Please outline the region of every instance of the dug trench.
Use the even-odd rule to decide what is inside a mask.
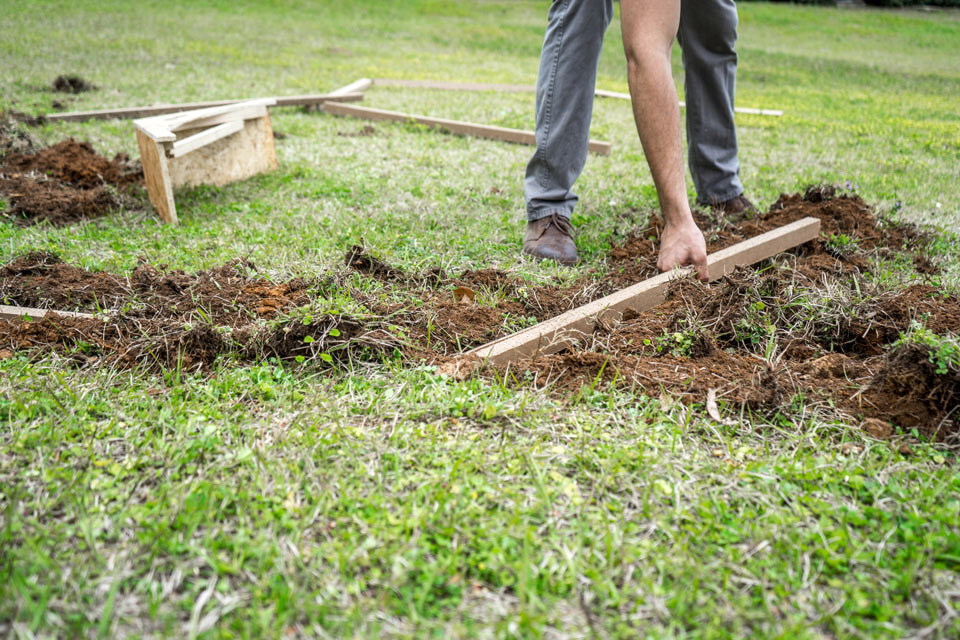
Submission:
[[[701,219],[711,252],[806,216],[818,217],[824,226],[821,238],[753,268],[744,268],[708,287],[688,279],[674,283],[665,304],[642,314],[628,313],[618,326],[598,327],[589,339],[565,351],[477,374],[546,389],[560,398],[575,398],[587,389],[611,385],[655,395],[674,394],[687,403],[701,403],[713,392],[729,411],[788,412],[802,406],[862,424],[875,435],[888,435],[892,425],[942,439],[956,436],[960,422],[960,371],[954,361],[937,357],[935,340],[960,331],[960,301],[929,284],[938,269],[925,252],[933,234],[878,218],[859,197],[820,187],[779,199],[765,214],[737,221]],[[94,320],[50,315],[41,320],[0,321],[0,357],[65,358],[79,366],[174,368],[211,374],[217,366],[255,362],[271,357],[305,366],[326,366],[335,361],[360,365],[400,357],[410,364],[440,364],[458,354],[654,275],[659,229],[655,223],[627,236],[608,253],[606,264],[569,285],[534,285],[506,272],[490,269],[448,275],[438,268],[413,275],[381,261],[359,246],[346,251],[345,267],[314,280],[270,281],[244,260],[190,275],[142,263],[129,274],[93,272],[66,264],[51,254],[35,253],[19,257],[0,269],[0,302],[21,306],[100,313]],[[902,290],[881,290],[868,275],[877,258],[906,258],[919,275],[918,282]],[[379,293],[358,284],[358,278],[378,280]]]

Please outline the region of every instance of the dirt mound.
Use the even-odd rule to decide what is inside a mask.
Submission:
[[[52,89],[57,92],[76,94],[97,90],[96,86],[88,82],[78,75],[60,75],[52,82]]]
[[[48,148],[32,153],[12,153],[4,156],[4,164],[0,168],[0,194],[10,202],[7,214],[20,224],[31,224],[46,220],[57,226],[102,215],[121,205],[121,192],[131,185],[142,182],[142,169],[122,153],[110,160],[98,155],[89,143],[68,139]]]
[[[863,403],[870,406],[872,415],[880,415],[904,428],[915,428],[921,433],[929,437],[940,437],[956,432],[959,420],[956,414],[960,406],[960,370],[950,367],[938,372],[930,346],[904,343],[891,353],[880,372],[874,378],[864,393]]]
[[[750,268],[743,268],[709,287],[690,278],[673,283],[664,304],[643,313],[629,313],[613,328],[600,327],[575,349],[510,365],[515,375],[526,370],[537,385],[550,386],[556,392],[571,394],[602,383],[639,388],[650,394],[671,393],[691,403],[703,403],[712,389],[729,405],[771,414],[785,409],[800,396],[809,404],[835,407],[851,419],[873,418],[943,437],[960,430],[958,374],[933,375],[928,353],[900,347],[891,358],[884,357],[893,343],[910,330],[912,322],[921,321],[931,331],[943,334],[960,332],[960,298],[945,296],[931,286],[916,285],[899,292],[869,290],[867,283],[837,283],[829,293],[817,288],[817,283],[788,268],[762,274]],[[904,400],[895,410],[897,397]]]
[[[293,359],[306,353],[312,358],[352,346],[357,335],[367,340],[366,346],[386,343],[386,334],[379,335],[377,344],[367,333],[352,331],[350,318],[300,318],[270,322],[311,301],[310,283],[299,278],[277,283],[257,277],[254,265],[242,260],[193,274],[169,270],[143,263],[127,275],[93,272],[64,263],[58,256],[37,251],[17,258],[0,269],[0,298],[7,304],[62,310],[79,310],[103,315],[94,319],[78,319],[51,315],[39,321],[0,321],[0,352],[8,357],[19,351],[54,353],[85,363],[104,363],[112,366],[185,367],[191,370],[211,365],[219,355],[231,354],[246,362],[272,355]]]

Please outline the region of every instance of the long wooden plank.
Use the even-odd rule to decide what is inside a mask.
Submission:
[[[629,308],[641,312],[661,304],[671,281],[693,272],[690,268],[664,273],[567,312],[529,328],[479,347],[467,353],[466,357],[499,366],[524,358],[531,358],[539,354],[545,355],[561,350],[573,340],[590,334],[597,321],[618,321],[623,312]],[[732,271],[738,266],[752,264],[819,237],[820,220],[808,217],[719,251],[708,256],[709,279],[715,280]]]
[[[235,111],[218,115],[201,118],[183,123],[171,128],[170,131],[175,133],[190,129],[195,129],[209,127],[229,122],[240,121],[264,117],[269,113],[265,106],[254,106],[250,107],[241,108]]]
[[[344,104],[326,103],[322,106],[326,112],[336,115],[357,117],[378,121],[413,122],[453,133],[529,145],[536,145],[535,133],[521,130],[442,119]],[[609,155],[612,146],[609,142],[589,141],[589,151],[603,155]]]
[[[0,320],[19,320],[28,318],[35,319],[41,319],[49,315],[78,318],[91,319],[95,317],[93,314],[77,312],[60,311],[54,310],[23,307],[4,305],[0,305]]]
[[[778,117],[783,116],[783,110],[764,109],[741,107],[735,107],[734,111],[738,113]],[[629,93],[616,92],[603,90],[596,90],[595,95],[599,97],[627,100],[632,100]],[[679,105],[682,108],[686,108],[686,103],[680,100]]]
[[[186,154],[244,129],[244,120],[235,120],[220,124],[188,137],[184,138],[173,143],[170,153],[171,157],[180,157]]]
[[[330,95],[335,96],[358,93],[362,94],[365,91],[374,83],[370,78],[361,78],[354,82],[345,86],[339,88],[331,92]]]
[[[444,90],[471,91],[491,91],[507,93],[528,93],[537,91],[535,85],[519,84],[504,84],[472,83],[437,81],[376,78],[373,82],[374,86],[398,87],[403,88],[418,88]]]
[[[204,122],[215,117],[225,116],[231,119],[239,119],[235,116],[242,112],[259,107],[269,107],[275,105],[275,100],[271,98],[262,98],[239,103],[234,103],[179,113],[162,115],[146,119],[150,122],[155,122],[171,131],[188,127],[196,127],[198,122]],[[143,118],[137,122],[144,122]]]
[[[257,99],[226,100],[175,104],[163,104],[113,109],[52,113],[46,115],[47,121],[85,121],[93,119],[134,119],[239,103]],[[328,101],[345,102],[355,102],[363,100],[363,93],[357,92],[336,95],[328,94],[311,94],[272,98],[278,107],[318,105]]]
[[[411,80],[378,78],[374,80],[374,86],[381,86],[411,88],[421,88],[441,90],[476,91],[492,91],[508,93],[512,92],[521,93],[537,91],[535,85],[472,83],[422,80]],[[735,107],[735,112],[749,114],[769,116],[783,116],[782,110]],[[631,100],[630,94],[626,93],[597,89],[594,96],[615,99]],[[686,104],[681,101],[678,106],[685,108]]]

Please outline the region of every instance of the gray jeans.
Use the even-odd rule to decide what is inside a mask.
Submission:
[[[557,213],[569,218],[578,199],[572,188],[586,161],[597,71],[604,34],[613,17],[613,0],[554,0],[549,10],[547,28],[540,61],[536,99],[536,128],[537,150],[528,165],[524,182],[528,220],[533,221]],[[734,101],[737,55],[734,50],[737,34],[738,17],[735,0],[682,0],[678,38],[682,48],[685,79],[688,160],[699,202],[724,201],[744,193],[739,173],[738,148],[734,120]]]

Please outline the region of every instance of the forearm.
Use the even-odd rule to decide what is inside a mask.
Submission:
[[[686,224],[692,221],[686,191],[678,100],[671,72],[671,46],[678,29],[680,10],[680,0],[621,0],[623,39],[628,65],[628,78],[637,129],[658,194],[665,221],[668,225]]]

